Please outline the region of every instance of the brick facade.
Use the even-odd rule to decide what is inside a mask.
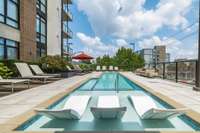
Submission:
[[[20,0],[20,27],[21,35],[20,40],[21,38],[20,45],[20,60],[27,61],[32,61],[36,59],[36,52],[37,48],[36,41],[36,0]]]

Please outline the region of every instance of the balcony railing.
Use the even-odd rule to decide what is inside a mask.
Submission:
[[[72,43],[69,43],[63,46],[65,47],[63,49],[65,54],[72,55],[73,53],[73,49],[71,47]]]
[[[148,67],[151,68],[156,68],[159,74],[159,77],[165,79],[172,80],[176,82],[180,82],[194,85],[196,81],[196,76],[197,64],[197,60],[187,60],[185,61],[170,62],[166,62],[155,64],[149,64]]]
[[[63,3],[66,4],[72,4],[72,0],[63,0]]]
[[[73,16],[71,12],[67,9],[67,6],[64,6],[63,11],[64,9],[63,13],[64,12],[63,16],[64,15],[63,17],[64,21],[72,21],[73,20]]]
[[[73,36],[73,32],[70,30],[71,29],[64,24],[63,25],[63,31],[65,35],[64,37],[67,38],[72,38]]]

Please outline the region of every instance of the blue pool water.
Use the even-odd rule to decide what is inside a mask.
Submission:
[[[147,130],[154,131],[200,131],[200,125],[185,115],[167,120],[141,120],[134,109],[134,108],[130,102],[127,97],[133,94],[138,94],[142,93],[151,96],[158,107],[163,108],[173,108],[165,102],[147,92],[142,88],[121,75],[117,73],[110,73],[106,72],[98,79],[91,79],[89,80],[78,88],[72,93],[64,97],[49,107],[49,109],[61,109],[64,105],[70,95],[92,95],[92,98],[84,114],[80,120],[55,120],[57,119],[52,120],[44,116],[36,115],[26,122],[21,125],[17,130],[24,131],[143,131]],[[123,118],[119,120],[114,119],[110,120],[106,119],[107,120],[99,120],[95,119],[90,111],[90,107],[96,106],[99,95],[117,95],[120,100],[120,104],[127,107],[127,110]]]
[[[120,91],[137,90],[142,90],[139,87],[134,84],[129,80],[121,75],[117,73],[111,72],[107,72],[105,73],[98,79],[92,79],[87,82],[80,87],[79,90],[96,91]]]

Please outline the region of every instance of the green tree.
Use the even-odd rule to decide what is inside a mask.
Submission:
[[[112,58],[108,55],[104,55],[103,57],[99,57],[96,59],[97,65],[106,66],[113,65],[113,58]]]
[[[102,56],[104,57],[98,57],[96,60],[97,65],[99,65],[104,66],[102,65],[111,66],[109,65],[117,66],[121,69],[128,71],[132,71],[138,68],[140,68],[144,66],[144,59],[140,56],[132,51],[133,50],[129,48],[125,48],[123,47],[119,49],[114,57],[110,57],[107,55]]]

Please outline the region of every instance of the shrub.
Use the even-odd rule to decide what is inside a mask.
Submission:
[[[2,63],[0,63],[0,75],[4,78],[10,78],[13,73],[9,68]]]
[[[31,64],[39,64],[36,62],[28,62],[16,60],[0,60],[0,63],[2,63],[6,66],[12,71],[12,75],[9,76],[14,77],[18,77],[19,75],[19,73],[14,63],[18,62],[22,62],[26,63],[30,65]]]
[[[12,75],[9,76],[15,77],[19,75],[18,71],[14,63],[19,61],[15,60],[1,60],[0,63],[4,64],[6,66],[12,71]]]
[[[95,64],[80,64],[79,67],[80,65],[81,69],[86,70],[95,70],[96,66]]]
[[[39,63],[44,71],[51,73],[59,72],[63,72],[67,70],[66,65],[68,65],[67,61],[65,61],[62,57],[58,56],[45,56],[47,57],[43,57],[39,59]]]

